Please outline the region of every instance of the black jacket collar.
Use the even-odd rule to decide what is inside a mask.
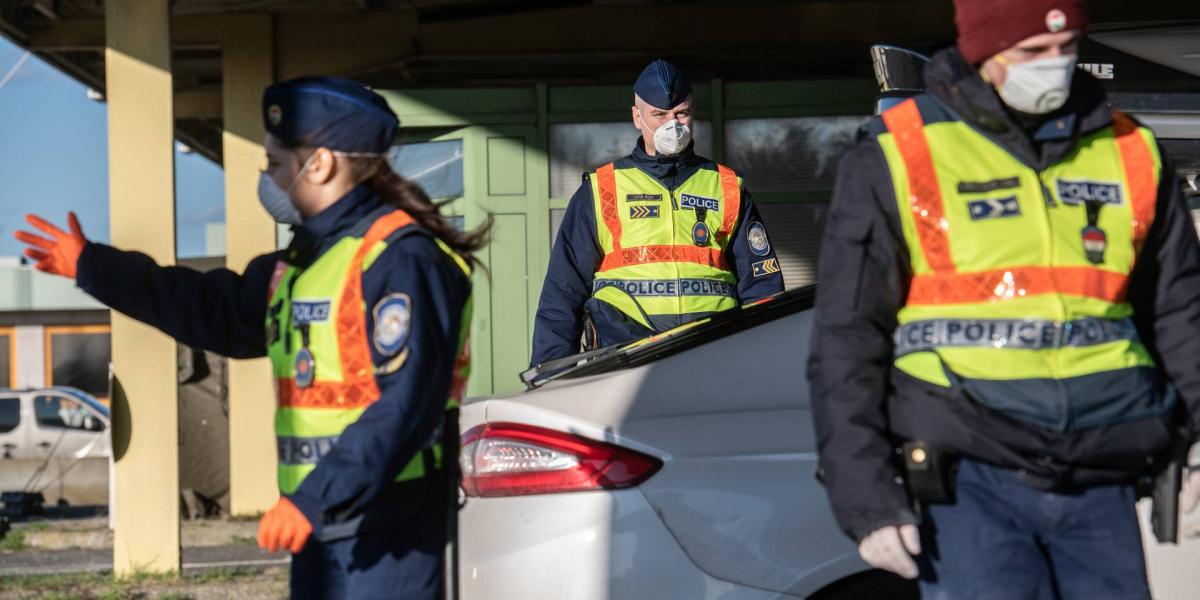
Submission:
[[[1018,117],[1005,106],[991,84],[984,81],[975,68],[966,63],[957,49],[953,47],[936,54],[925,69],[927,92],[939,100],[970,125],[1007,150],[1022,162],[1036,169],[1041,169],[1061,160],[1072,151],[1080,138],[1110,126],[1112,122],[1111,109],[1101,84],[1087,72],[1081,70],[1074,73],[1070,97],[1062,108],[1039,119]]]
[[[300,267],[306,267],[343,237],[355,229],[357,225],[382,206],[369,184],[360,184],[323,211],[309,218],[301,225],[292,227],[293,238],[288,247],[286,257],[287,263]]]
[[[673,156],[657,155],[652,156],[645,152],[644,140],[639,137],[634,149],[630,155],[619,161],[616,166],[620,168],[634,167],[653,177],[670,190],[677,188],[702,166],[710,161],[695,154],[694,149],[694,141],[689,143],[688,147],[678,154]]]

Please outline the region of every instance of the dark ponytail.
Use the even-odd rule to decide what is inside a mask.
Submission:
[[[384,158],[370,158],[364,166],[364,174],[370,173],[366,180],[372,187],[382,202],[396,207],[406,212],[420,225],[429,231],[462,257],[477,266],[482,265],[474,255],[490,242],[490,234],[494,219],[490,213],[482,226],[468,231],[460,230],[454,223],[440,212],[441,205],[432,201],[420,185],[395,173]]]
[[[395,173],[385,156],[343,156],[343,160],[347,160],[357,182],[368,182],[383,203],[393,206],[406,212],[421,226],[429,231],[470,264],[482,268],[483,264],[473,255],[488,245],[494,217],[489,213],[486,221],[476,229],[468,231],[460,230],[440,212],[441,204],[433,202],[420,185]],[[288,145],[299,154],[303,163],[314,150],[311,146],[302,142]]]

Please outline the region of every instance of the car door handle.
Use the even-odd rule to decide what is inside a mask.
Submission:
[[[0,455],[0,458],[7,460],[13,459],[12,452],[18,447],[12,443],[3,443],[0,447],[3,451],[2,455]]]
[[[38,443],[37,446],[38,447],[42,449],[48,449],[51,447],[51,443],[43,441],[43,442]]]

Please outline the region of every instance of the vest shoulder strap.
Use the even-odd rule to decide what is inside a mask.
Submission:
[[[952,272],[956,270],[951,255],[946,231],[942,224],[944,220],[944,207],[935,167],[924,130],[925,122],[915,99],[911,98],[882,113],[882,120],[894,138],[897,149],[902,159],[909,183],[912,212],[924,258],[931,269],[936,272]]]
[[[740,186],[735,172],[727,166],[718,163],[717,167],[721,184],[724,203],[722,230],[727,236],[732,236],[741,210],[741,203]]]
[[[619,253],[621,249],[621,241],[622,227],[617,208],[617,187],[615,173],[615,163],[611,162],[598,168],[596,172],[599,206],[602,219],[610,234],[612,241],[613,253]]]
[[[1130,201],[1134,216],[1133,242],[1136,249],[1140,251],[1156,212],[1158,179],[1160,175],[1149,143],[1140,132],[1141,127],[1128,115],[1114,108],[1113,113],[1113,132],[1120,154],[1125,177],[1131,197]]]

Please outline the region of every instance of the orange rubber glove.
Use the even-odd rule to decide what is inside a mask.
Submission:
[[[35,261],[35,268],[44,272],[75,279],[77,271],[77,262],[87,242],[74,212],[69,212],[68,217],[70,233],[63,231],[44,219],[32,214],[26,215],[26,222],[52,238],[48,239],[23,230],[15,232],[14,238],[30,246],[24,250],[24,254]]]
[[[294,554],[298,553],[302,550],[313,531],[311,524],[299,509],[286,498],[280,498],[276,505],[269,510],[260,520],[257,539],[260,547],[270,552],[275,552],[282,548]]]

